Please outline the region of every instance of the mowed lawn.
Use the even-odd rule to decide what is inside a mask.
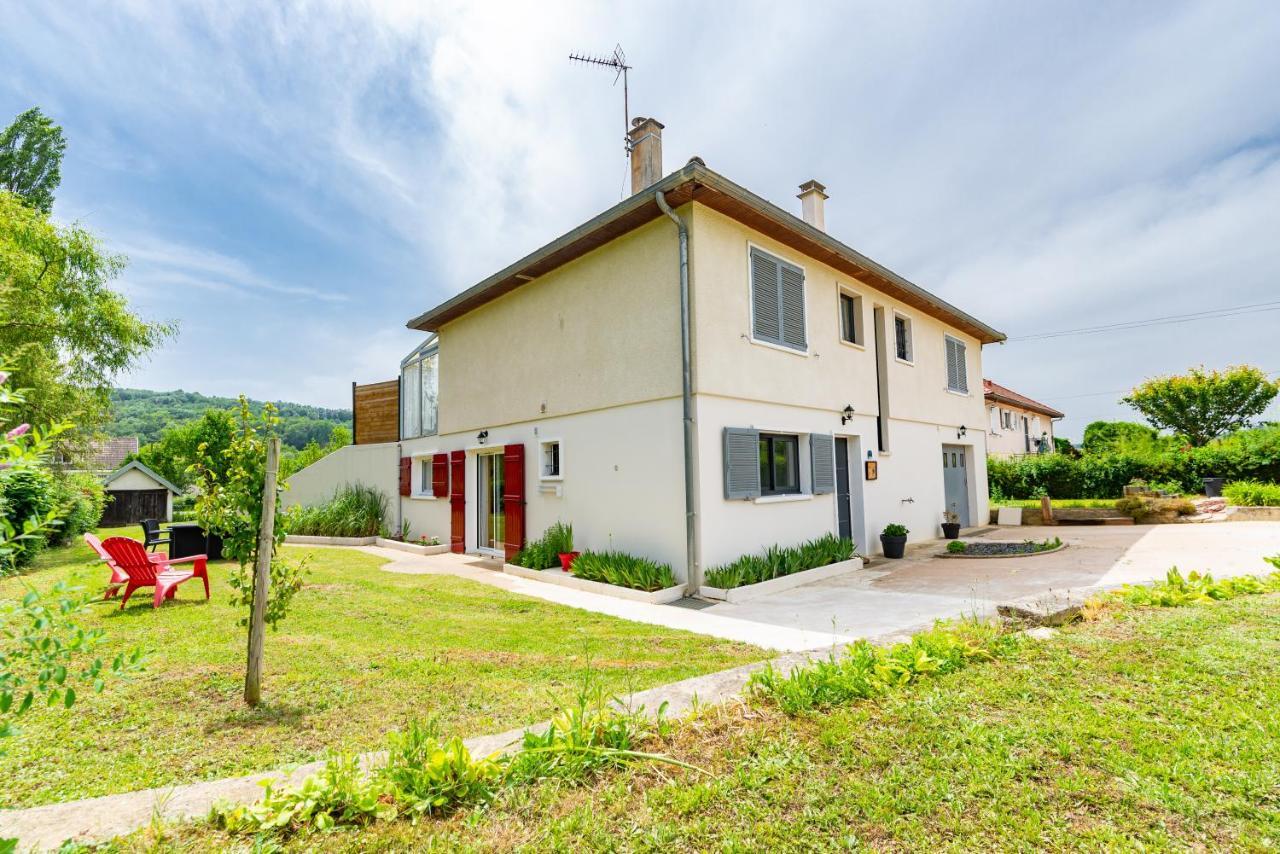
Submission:
[[[403,821],[319,836],[303,835],[285,840],[285,850],[634,850],[639,851],[1026,850],[1275,850],[1280,840],[1280,598],[1272,594],[1169,610],[1144,609],[1065,630],[1049,641],[1028,643],[1013,657],[983,664],[870,701],[789,719],[765,703],[714,708],[680,726],[674,736],[649,746],[711,771],[707,777],[654,764],[610,775],[587,787],[547,784],[504,794],[494,805],[436,821]],[[196,825],[165,829],[165,850],[196,851],[247,843]],[[157,841],[152,830],[119,842],[121,850],[143,849]]]
[[[212,597],[207,603],[198,580],[181,585],[177,599],[153,611],[147,590],[137,593],[122,613],[117,603],[92,604],[82,623],[106,629],[105,656],[140,644],[149,653],[144,673],[125,681],[112,680],[100,696],[85,691],[72,710],[41,710],[20,720],[21,735],[6,740],[0,763],[0,807],[27,806],[258,771],[319,758],[329,749],[357,750],[382,748],[385,733],[415,718],[437,718],[443,731],[470,737],[544,720],[590,670],[611,691],[645,688],[762,659],[768,653],[755,647],[611,618],[514,595],[474,582],[446,576],[410,576],[379,571],[382,559],[347,550],[288,548],[290,555],[310,554],[312,572],[289,617],[266,640],[263,707],[252,712],[242,704],[246,630],[237,624],[241,611],[230,606],[226,563],[211,565]],[[43,554],[33,573],[0,581],[0,599],[20,596],[26,584],[44,590],[60,578],[99,591],[109,574],[83,544]]]

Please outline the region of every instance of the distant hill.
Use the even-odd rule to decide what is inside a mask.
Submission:
[[[181,390],[169,391],[156,391],[137,389],[114,389],[111,395],[114,417],[105,430],[111,436],[138,436],[143,445],[157,440],[164,428],[199,419],[207,409],[230,409],[238,406],[238,401],[232,398],[211,396]],[[295,403],[273,401],[282,419],[282,440],[289,445],[299,449],[312,440],[323,444],[328,440],[331,429],[337,424],[351,428],[352,412],[348,409],[331,409]],[[251,407],[257,412],[263,405],[262,401],[250,400]]]

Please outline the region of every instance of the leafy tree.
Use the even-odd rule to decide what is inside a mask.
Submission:
[[[271,404],[267,404],[259,415],[251,412],[247,399],[242,396],[232,439],[228,447],[220,452],[202,444],[197,469],[204,488],[197,502],[197,518],[202,526],[219,534],[222,538],[224,555],[239,563],[228,579],[233,591],[232,604],[248,607],[239,624],[247,626],[254,599],[254,578],[259,552],[259,530],[262,522],[267,440],[277,435],[279,421]],[[276,517],[271,546],[266,623],[274,629],[286,615],[291,601],[303,586],[306,573],[305,561],[294,563],[276,553],[287,532],[288,514],[278,513]],[[286,486],[282,476],[276,483],[277,499]]]
[[[292,475],[322,458],[352,443],[352,435],[350,429],[343,425],[334,425],[330,431],[327,443],[323,446],[313,440],[300,450],[286,455],[282,460],[281,467],[281,473],[288,475]]]
[[[1167,429],[1183,437],[1194,447],[1201,447],[1223,434],[1249,426],[1251,420],[1263,412],[1280,391],[1280,382],[1272,382],[1262,370],[1251,366],[1230,367],[1223,371],[1209,371],[1202,366],[1192,369],[1186,374],[1151,379],[1133,389],[1122,401],[1140,411],[1156,429]]]
[[[36,107],[19,115],[10,126],[0,133],[0,188],[15,194],[27,205],[45,214],[51,213],[55,192],[60,183],[60,166],[66,143],[62,129]]]
[[[15,735],[15,720],[37,709],[58,705],[69,708],[77,701],[77,687],[101,691],[107,675],[128,673],[141,667],[141,650],[120,654],[108,665],[93,653],[104,637],[101,629],[87,630],[76,624],[75,617],[86,609],[90,599],[61,581],[44,594],[29,587],[19,600],[0,600],[0,740]],[[52,440],[65,426],[42,431],[20,424],[0,434],[0,509],[8,504],[11,486],[18,480],[44,470],[52,445]],[[40,541],[63,524],[58,507],[16,517],[0,512],[0,576],[7,571],[19,550],[32,541]],[[23,396],[4,387],[9,376],[0,370],[0,424],[4,423],[13,407],[21,405]]]
[[[116,388],[111,393],[113,419],[106,429],[113,436],[137,436],[143,444],[159,441],[164,429],[199,419],[209,408],[234,412],[239,406],[235,399],[184,391],[157,391]],[[299,450],[312,441],[324,444],[334,424],[351,425],[352,412],[348,409],[334,409],[278,401],[273,403],[281,420],[281,437],[284,444]],[[250,411],[260,412],[265,402],[249,399]]]
[[[1093,454],[1119,450],[1122,447],[1153,447],[1159,435],[1155,429],[1135,422],[1119,421],[1094,421],[1087,425],[1083,433],[1082,448],[1084,452]]]
[[[231,412],[209,408],[199,420],[170,427],[165,430],[158,441],[142,446],[135,457],[174,484],[184,487],[192,485],[197,479],[197,470],[202,460],[215,479],[226,479],[226,459],[223,453],[229,448],[236,429],[235,420]]]
[[[4,353],[13,373],[14,385],[28,390],[25,400],[15,411],[16,419],[31,423],[75,422],[85,434],[91,434],[109,418],[108,396],[115,377],[173,333],[172,325],[146,322],[132,313],[126,299],[109,285],[124,267],[124,258],[105,252],[93,234],[77,226],[58,226],[10,192],[0,190],[0,353]]]

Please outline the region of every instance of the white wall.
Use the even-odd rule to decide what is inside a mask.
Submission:
[[[339,488],[347,484],[362,484],[380,489],[387,498],[389,528],[396,524],[395,509],[398,498],[398,456],[396,443],[350,445],[333,452],[288,478],[288,489],[282,494],[281,505],[286,508],[296,505],[311,506],[327,502]]]
[[[723,428],[742,427],[782,433],[820,433],[859,439],[860,455],[850,466],[851,493],[855,496],[854,537],[861,547],[870,542],[872,553],[881,552],[878,537],[884,526],[893,522],[907,525],[911,542],[939,537],[945,507],[941,450],[943,444],[968,447],[970,521],[978,525],[988,518],[984,432],[967,429],[965,437],[957,439],[957,427],[891,419],[892,454],[876,452],[876,422],[873,416],[857,415],[845,426],[835,411],[697,395],[698,436],[700,565],[707,569],[773,544],[790,545],[837,530],[835,494],[748,500],[725,500],[723,486]],[[868,449],[878,464],[878,480],[863,481]],[[806,442],[801,443],[802,486],[808,481],[809,461]],[[859,532],[856,505],[857,491],[862,490],[865,532]]]
[[[118,477],[104,488],[108,491],[122,491],[168,489],[163,484],[138,469],[131,469]]]

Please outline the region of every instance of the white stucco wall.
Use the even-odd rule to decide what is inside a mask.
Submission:
[[[398,489],[398,454],[396,443],[345,446],[289,477],[287,490],[282,494],[281,505],[286,508],[296,505],[310,506],[327,502],[339,488],[347,484],[361,484],[378,488],[387,496],[388,516],[387,523],[389,528],[395,525],[395,505]]]
[[[987,401],[986,405],[988,420],[987,428],[990,432],[989,444],[989,453],[996,456],[1011,456],[1037,453],[1035,442],[1044,432],[1049,444],[1049,453],[1053,452],[1053,421],[1050,416],[1002,402]],[[1015,420],[1012,429],[1003,427],[999,417],[999,411],[1011,412]],[[1027,451],[1022,420],[1024,416],[1028,421],[1028,430],[1032,443],[1032,451]],[[1039,419],[1039,431],[1036,423]],[[992,415],[993,408],[997,414]]]
[[[166,486],[138,469],[132,469],[122,474],[104,488],[108,491],[122,491],[167,489]]]

